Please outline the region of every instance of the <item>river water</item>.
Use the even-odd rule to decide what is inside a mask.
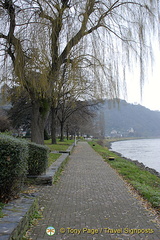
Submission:
[[[160,173],[160,139],[139,139],[137,140],[133,140],[121,141],[113,142],[111,146],[111,150],[112,150],[122,154],[121,155],[127,158],[141,162],[147,167],[155,169],[156,171]]]

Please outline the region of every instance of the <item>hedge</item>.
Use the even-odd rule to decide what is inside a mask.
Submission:
[[[2,134],[0,134],[0,201],[5,202],[6,202],[17,195],[18,193],[22,188],[27,171],[28,166],[27,162],[28,156],[28,143],[25,141],[20,140],[10,136]]]
[[[49,150],[47,147],[33,143],[31,143],[25,140],[15,138],[8,135],[2,134],[0,132],[0,201],[6,202],[15,197],[21,191],[25,179],[27,174],[30,175],[39,175],[45,172],[47,168],[48,164],[48,154]]]
[[[33,143],[28,143],[29,149],[28,166],[28,174],[31,175],[39,175],[45,172],[47,168],[48,164],[48,155],[49,149],[46,147],[45,146]]]

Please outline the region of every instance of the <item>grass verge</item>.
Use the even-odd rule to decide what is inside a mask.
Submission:
[[[22,240],[31,240],[30,236],[30,232],[34,226],[38,224],[38,221],[42,219],[43,217],[43,208],[42,208],[38,210],[35,210],[35,211],[30,218],[29,226],[28,229],[24,234],[22,238]]]
[[[3,216],[2,210],[5,204],[0,202],[0,218],[4,217]]]
[[[154,207],[159,213],[160,211],[160,178],[156,176],[145,170],[143,170],[137,166],[132,162],[124,158],[123,158],[108,150],[108,148],[100,145],[96,142],[89,142],[89,143],[93,148],[96,151],[104,158],[104,160],[110,164],[110,166],[117,170],[118,173],[129,183],[136,189],[141,196],[149,202],[151,203],[152,207]],[[110,161],[108,157],[114,157],[114,161]]]
[[[48,160],[48,166],[49,168],[52,164],[53,163],[62,155],[59,153],[49,153]]]
[[[51,142],[51,138],[50,140],[46,140],[44,141],[46,146],[48,146],[51,151],[63,151],[67,150],[69,146],[73,143],[74,143],[74,140],[66,140],[62,142],[58,141],[57,140],[57,144],[52,144]]]
[[[45,140],[45,145],[52,151],[66,151],[71,144],[74,143],[74,140],[66,140],[62,142],[58,141],[57,140],[57,144],[53,144],[51,143],[51,139],[49,140]],[[54,162],[59,158],[61,154],[59,153],[49,153],[48,162],[48,166],[49,168],[52,164]]]

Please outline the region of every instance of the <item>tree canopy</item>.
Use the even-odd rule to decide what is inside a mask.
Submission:
[[[143,83],[145,72],[145,62],[151,51],[148,47],[151,45],[149,34],[152,33],[159,14],[159,1],[143,0],[145,1],[135,0],[102,0],[98,1],[94,0],[71,0],[67,1],[53,0],[0,0],[0,7],[1,29],[0,33],[1,51],[1,62],[5,71],[9,77],[12,73],[14,76],[12,83],[22,89],[28,92],[32,103],[32,125],[33,141],[43,144],[43,131],[49,108],[56,105],[57,99],[61,94],[64,79],[63,74],[67,77],[67,84],[72,85],[76,80],[82,86],[88,87],[88,91],[93,98],[114,97],[118,95],[119,91],[119,81],[124,79],[127,66],[132,66],[133,58],[138,61],[140,68],[140,79]],[[13,72],[11,72],[9,66],[13,65]]]

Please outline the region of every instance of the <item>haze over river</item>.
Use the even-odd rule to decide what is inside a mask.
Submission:
[[[121,155],[125,157],[134,160],[138,160],[136,161],[141,162],[147,167],[155,169],[156,171],[160,173],[160,139],[136,139],[138,140],[133,140],[121,141],[113,142],[111,146],[111,150],[112,150],[122,154]]]

